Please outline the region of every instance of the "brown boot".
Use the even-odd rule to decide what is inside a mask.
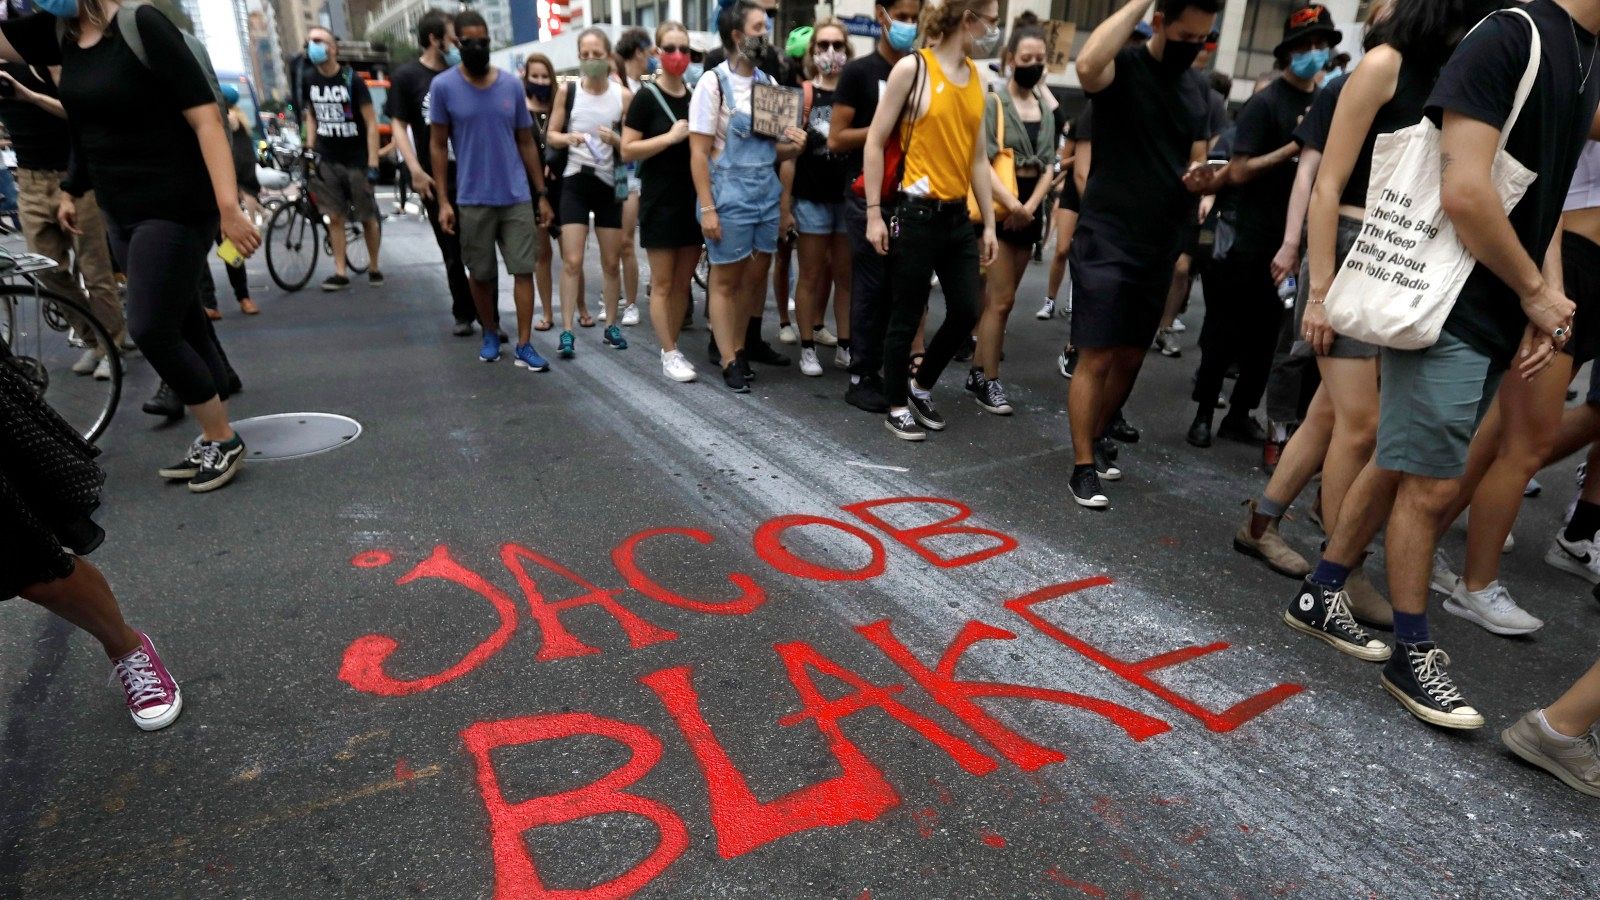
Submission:
[[[1356,569],[1350,573],[1345,585],[1352,615],[1362,624],[1385,630],[1393,630],[1393,610],[1391,604],[1377,589],[1363,569]]]
[[[1298,579],[1304,578],[1311,573],[1312,567],[1306,559],[1287,544],[1278,532],[1278,524],[1275,520],[1269,524],[1259,539],[1252,536],[1250,522],[1257,508],[1255,499],[1246,502],[1248,513],[1244,522],[1234,536],[1233,545],[1237,551],[1264,561],[1271,569],[1281,574]]]

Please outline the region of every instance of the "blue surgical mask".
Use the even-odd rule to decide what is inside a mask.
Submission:
[[[456,46],[449,46],[443,53],[443,60],[447,66],[455,66],[460,64],[461,58],[460,48]]]
[[[918,34],[918,26],[914,23],[907,23],[891,19],[887,35],[890,46],[902,53],[910,51],[914,47]]]
[[[647,58],[647,74],[655,74],[659,67],[658,59],[653,55]]]
[[[79,14],[79,0],[35,0],[34,6],[40,10],[56,17],[65,19],[74,18]]]
[[[685,76],[686,82],[692,86],[697,85],[704,73],[704,67],[703,63],[691,62],[686,69]]]
[[[328,60],[329,53],[327,45],[317,42],[308,43],[307,52],[307,59],[315,65],[320,65]]]
[[[1302,79],[1310,79],[1327,64],[1331,52],[1326,48],[1320,48],[1293,54],[1290,63],[1290,69],[1295,76]]]

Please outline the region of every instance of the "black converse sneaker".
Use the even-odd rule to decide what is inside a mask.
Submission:
[[[986,411],[999,415],[1012,415],[1013,409],[1001,383],[998,379],[991,380],[984,378],[982,389],[975,394],[977,403]]]
[[[902,410],[898,412],[891,411],[886,415],[885,427],[898,438],[908,441],[923,441],[926,437],[926,433],[909,410]]]
[[[1111,461],[1109,449],[1104,445],[1113,443],[1103,439],[1096,442],[1093,454],[1095,472],[1099,478],[1109,481],[1116,481],[1122,479],[1122,470]]]
[[[1070,481],[1070,488],[1074,501],[1082,507],[1093,509],[1106,509],[1109,505],[1109,499],[1103,492],[1099,478],[1092,467],[1086,467],[1072,475]]]
[[[170,480],[190,480],[199,472],[201,466],[203,437],[196,437],[186,452],[184,457],[176,463],[157,470],[160,477]]]
[[[1384,668],[1381,678],[1382,686],[1417,718],[1437,726],[1456,729],[1478,729],[1485,724],[1484,717],[1466,702],[1451,680],[1446,668],[1450,662],[1449,656],[1432,642],[1409,644],[1397,642],[1396,651]]]
[[[201,447],[200,468],[189,482],[189,491],[196,493],[204,493],[218,489],[229,483],[242,467],[246,448],[242,438],[235,434],[232,439],[222,442],[203,441]]]
[[[1342,590],[1331,590],[1307,578],[1283,614],[1283,619],[1290,627],[1327,643],[1339,651],[1363,660],[1381,662],[1390,658],[1391,651],[1388,645],[1369,636],[1353,618],[1349,605],[1349,596]]]
[[[942,430],[946,427],[945,421],[937,410],[931,398],[927,399],[920,399],[912,392],[908,397],[908,404],[911,414],[917,422],[929,430],[937,431]]]

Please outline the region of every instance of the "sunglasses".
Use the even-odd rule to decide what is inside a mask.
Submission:
[[[662,54],[682,53],[686,53],[690,52],[690,47],[686,45],[681,46],[673,45],[663,45],[658,48]]]
[[[847,45],[845,41],[835,41],[819,40],[814,42],[815,49],[825,50],[845,50]]]

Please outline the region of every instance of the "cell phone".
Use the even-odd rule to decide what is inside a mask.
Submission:
[[[244,257],[230,239],[224,239],[217,249],[215,254],[227,265],[235,268],[242,267],[245,261]]]

